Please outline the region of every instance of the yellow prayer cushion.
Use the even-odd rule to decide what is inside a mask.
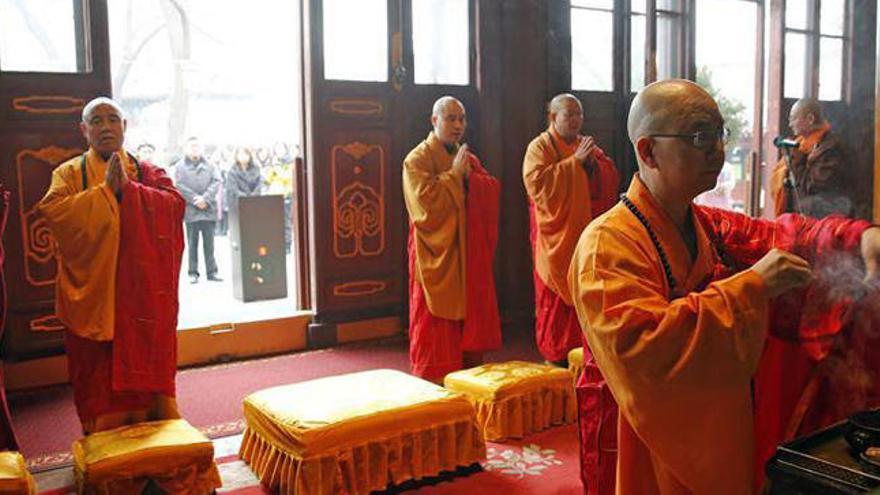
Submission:
[[[33,479],[28,471],[23,457],[19,452],[11,451],[0,452],[0,494],[5,495],[20,494],[25,495],[34,494],[36,487]]]
[[[76,474],[87,484],[100,483],[107,480],[150,477],[176,471],[183,466],[197,465],[206,467],[213,464],[213,444],[210,440],[187,422],[181,419],[145,422],[94,433],[74,442],[72,447]]]
[[[399,432],[411,431],[475,416],[473,408],[465,397],[413,376],[395,370],[372,370],[271,388],[253,393],[244,400],[243,409],[247,425],[263,437],[300,458],[324,455],[328,452],[370,441],[379,436],[392,436]]]
[[[487,448],[477,427],[474,408],[464,396],[407,374],[391,370],[372,370],[272,388],[254,393],[245,399],[243,406],[246,425],[239,456],[251,467],[264,486],[277,493],[298,495],[365,494],[413,479],[419,479],[473,464],[485,458]]]
[[[491,363],[477,367],[448,374],[444,380],[444,386],[448,389],[466,394],[477,409],[478,424],[487,440],[498,440],[510,437],[520,437],[555,425],[573,422],[576,418],[576,405],[570,374],[567,370],[550,365],[519,361]]]

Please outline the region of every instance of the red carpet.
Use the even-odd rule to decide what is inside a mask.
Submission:
[[[502,444],[489,442],[487,460],[482,463],[482,471],[404,492],[427,495],[467,495],[471,494],[488,495],[571,495],[584,493],[579,478],[577,431],[574,425],[566,425],[533,435],[518,441],[509,441]],[[247,465],[240,460],[235,453],[241,440],[241,435],[215,440],[215,450],[223,484],[222,493],[237,495],[266,494],[272,493],[261,486]],[[70,466],[40,473],[36,477],[39,494],[44,495],[66,495],[72,493],[73,475]]]
[[[408,342],[400,336],[392,339],[351,344],[324,350],[309,351],[274,357],[185,370],[178,373],[177,382],[178,401],[182,415],[191,423],[213,438],[230,435],[241,431],[241,404],[244,397],[253,392],[268,387],[368,369],[387,368],[409,371]],[[71,387],[64,385],[11,394],[9,400],[13,421],[23,454],[33,471],[70,463],[70,444],[81,435],[73,404]],[[535,347],[533,334],[508,332],[503,350],[487,355],[487,361],[501,361],[515,359],[537,361],[541,359]]]

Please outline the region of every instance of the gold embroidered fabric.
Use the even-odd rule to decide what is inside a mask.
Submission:
[[[25,460],[19,452],[11,451],[0,452],[0,495],[32,495],[36,494],[36,486],[32,477],[26,468]]]
[[[222,485],[214,459],[213,443],[185,420],[175,419],[140,423],[94,433],[73,443],[74,469],[78,493],[95,494],[118,494],[139,493],[149,480],[168,493],[183,494],[209,494]]]
[[[243,405],[246,428],[239,456],[248,463],[264,485],[283,494],[363,494],[411,479],[418,479],[472,464],[486,457],[485,444],[477,428],[474,408],[465,397],[418,378],[394,370],[373,370],[266,389],[247,396]]]
[[[445,377],[444,386],[448,389],[465,393],[477,409],[477,420],[485,439],[493,441],[511,437],[518,438],[557,425],[575,422],[577,412],[576,401],[569,371],[554,366],[522,361],[512,361],[503,363],[491,363],[474,368],[450,373]]]
[[[578,378],[585,368],[584,361],[584,351],[582,346],[569,351],[567,359],[568,361],[568,369],[572,377],[573,383],[577,382]]]

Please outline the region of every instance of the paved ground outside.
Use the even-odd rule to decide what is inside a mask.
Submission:
[[[180,307],[178,328],[182,330],[225,323],[234,323],[292,316],[297,312],[296,299],[297,284],[295,256],[292,252],[286,256],[287,285],[287,297],[282,299],[246,302],[236,299],[233,294],[232,267],[230,240],[228,236],[215,236],[215,257],[222,282],[206,281],[203,247],[199,244],[199,272],[201,276],[197,284],[191,284],[187,272],[187,245],[184,249],[180,278]]]

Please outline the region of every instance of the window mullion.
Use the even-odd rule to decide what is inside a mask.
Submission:
[[[806,67],[807,73],[805,80],[808,86],[805,89],[805,94],[814,98],[818,98],[820,64],[821,66],[820,55],[820,0],[809,0],[808,13],[808,29],[809,33],[807,39],[810,56],[807,61]]]
[[[656,0],[647,0],[646,10],[645,61],[645,77],[644,84],[647,85],[657,80],[658,65],[657,60],[657,19]]]

